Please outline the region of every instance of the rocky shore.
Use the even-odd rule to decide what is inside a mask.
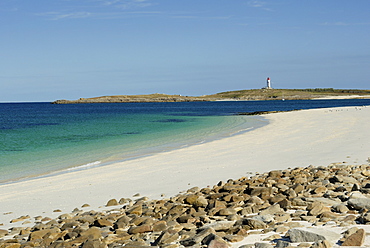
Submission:
[[[216,186],[203,188],[194,187],[181,194],[168,199],[154,200],[144,197],[133,199],[112,199],[107,203],[104,211],[85,211],[80,209],[88,208],[88,203],[70,213],[64,213],[55,219],[39,216],[33,217],[37,221],[33,227],[14,227],[9,230],[0,229],[0,247],[84,247],[166,247],[170,248],[183,247],[207,247],[214,248],[239,247],[243,248],[306,247],[366,246],[367,236],[365,227],[370,224],[370,164],[358,165],[333,164],[327,167],[312,167],[278,170],[225,182],[219,182]],[[31,216],[21,216],[11,222],[19,222],[21,226],[30,221]],[[252,241],[248,238],[257,235],[260,239]]]

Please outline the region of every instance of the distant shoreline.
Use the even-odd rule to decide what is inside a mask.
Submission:
[[[54,104],[69,104],[92,103],[127,103],[164,102],[190,102],[213,101],[248,101],[271,100],[306,100],[329,99],[366,99],[370,98],[370,90],[347,90],[325,89],[307,89],[303,90],[291,89],[258,89],[256,90],[247,90],[223,92],[211,95],[197,96],[193,96],[171,95],[163,94],[133,95],[125,95],[105,96],[89,98],[80,98],[76,100],[57,100],[51,103]]]

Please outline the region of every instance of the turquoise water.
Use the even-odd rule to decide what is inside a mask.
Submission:
[[[349,100],[323,100],[267,101],[206,102],[184,103],[135,103],[54,105],[47,103],[0,103],[0,184],[41,175],[46,175],[90,168],[94,166],[103,166],[114,162],[126,160],[187,146],[220,138],[249,130],[267,124],[264,120],[257,117],[236,116],[236,112],[243,112],[302,109],[370,105],[370,99],[353,99]]]
[[[260,120],[238,116],[211,115],[207,116],[179,111],[171,112],[155,111],[144,111],[137,109],[133,112],[126,109],[122,112],[121,106],[109,106],[96,105],[92,107],[85,105],[64,105],[36,105],[30,110],[31,104],[23,106],[17,104],[16,109],[23,114],[9,118],[9,111],[7,122],[12,124],[6,127],[3,115],[1,134],[0,157],[1,165],[0,183],[52,173],[67,172],[76,169],[84,169],[148,155],[214,139],[225,136],[262,124]]]

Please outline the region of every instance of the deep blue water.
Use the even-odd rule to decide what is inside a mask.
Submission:
[[[297,100],[275,101],[239,101],[164,103],[121,103],[54,105],[49,103],[0,103],[0,182],[43,174],[78,166],[80,168],[122,160],[205,141],[233,134],[239,131],[257,127],[266,124],[262,119],[255,117],[237,116],[236,113],[260,111],[285,111],[297,109],[304,109],[370,105],[370,99],[353,99],[349,100]]]

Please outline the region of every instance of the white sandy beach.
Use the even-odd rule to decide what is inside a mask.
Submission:
[[[370,106],[308,110],[271,114],[264,116],[270,121],[268,125],[249,132],[218,140],[120,163],[63,174],[14,183],[0,186],[0,223],[4,224],[1,229],[22,225],[22,223],[9,224],[9,220],[25,215],[33,217],[40,215],[50,217],[61,215],[52,211],[59,208],[63,212],[69,212],[85,203],[96,209],[104,205],[110,198],[132,197],[135,193],[155,199],[160,199],[162,194],[168,197],[194,186],[204,187],[215,184],[221,180],[225,181],[230,178],[234,179],[249,175],[250,172],[265,172],[269,170],[291,168],[312,165],[318,166],[338,162],[346,162],[350,164],[362,164],[367,163],[370,156],[370,133],[369,129],[370,117]]]

